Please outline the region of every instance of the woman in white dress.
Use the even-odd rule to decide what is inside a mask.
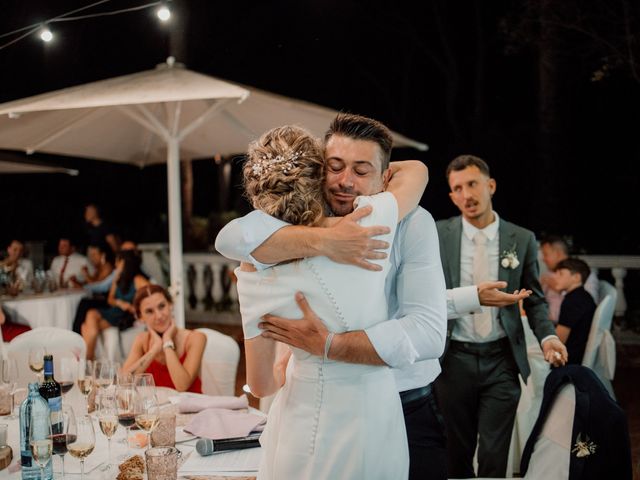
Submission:
[[[340,363],[293,348],[286,377],[275,368],[277,342],[260,336],[258,325],[262,316],[269,313],[284,317],[299,318],[301,313],[294,300],[295,293],[300,291],[331,333],[362,329],[388,319],[384,287],[389,260],[377,260],[383,271],[375,272],[333,262],[326,257],[313,257],[283,264],[261,271],[243,263],[236,271],[240,306],[243,322],[248,383],[253,393],[259,397],[271,395],[282,386],[271,406],[266,428],[261,439],[263,452],[258,479],[381,479],[402,479],[408,476],[408,450],[401,404],[392,373],[388,367]],[[324,217],[323,187],[325,166],[321,144],[302,128],[287,126],[271,130],[250,145],[243,173],[246,193],[255,208],[292,224],[317,226],[328,225],[339,219]],[[420,162],[396,162],[384,174],[379,164],[378,174],[385,176],[386,192],[356,199],[358,207],[373,205],[373,213],[360,220],[360,225],[386,225],[391,232],[380,239],[392,243],[398,221],[416,206],[427,183],[427,168]],[[401,170],[403,180],[394,182],[393,173]]]

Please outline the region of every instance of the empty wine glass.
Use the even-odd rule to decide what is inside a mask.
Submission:
[[[138,427],[147,433],[147,449],[150,448],[151,438],[151,432],[155,429],[158,424],[160,411],[155,395],[149,396],[144,396],[140,395],[136,398],[135,409],[135,422]]]
[[[77,430],[75,416],[72,408],[68,405],[62,405],[61,415],[60,432],[52,432],[53,449],[53,453],[59,455],[61,459],[61,469],[62,479],[65,475],[64,457],[68,450],[68,445],[75,442],[77,437]]]
[[[114,395],[103,394],[98,405],[98,418],[101,431],[108,438],[108,456],[107,469],[111,467],[111,439],[116,432],[119,423],[118,416],[118,412]]]
[[[85,398],[85,404],[88,412],[88,397],[92,390],[94,385],[94,365],[92,361],[83,359],[80,359],[78,365],[78,370],[77,383],[80,391]]]
[[[75,382],[75,375],[77,371],[76,362],[75,358],[69,357],[64,357],[60,359],[60,363],[59,367],[56,372],[56,379],[60,385],[64,400],[64,395],[71,390]]]
[[[95,434],[92,419],[89,415],[85,415],[76,419],[76,423],[77,431],[75,441],[67,445],[69,453],[74,457],[80,459],[81,465],[81,480],[84,480],[84,468],[85,458],[91,454],[95,447]]]
[[[94,375],[96,386],[100,389],[106,389],[112,385],[117,373],[117,369],[114,363],[107,360],[100,360],[94,362]]]
[[[48,414],[32,414],[30,419],[29,440],[29,445],[33,458],[40,468],[40,478],[45,478],[44,469],[51,459],[53,442],[52,439],[50,418]]]
[[[17,387],[18,375],[16,360],[13,358],[8,358],[4,359],[0,359],[1,366],[0,373],[0,377],[3,388],[10,397],[9,413],[7,418],[13,419],[17,417],[14,412],[14,403],[13,396]]]
[[[139,373],[134,375],[134,384],[136,388],[139,395],[143,397],[147,397],[156,396],[156,391],[154,378],[151,373]]]
[[[38,382],[40,382],[40,377],[44,367],[44,356],[46,352],[43,346],[34,346],[29,349],[29,366],[31,370],[36,374]]]

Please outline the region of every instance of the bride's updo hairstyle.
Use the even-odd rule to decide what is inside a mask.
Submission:
[[[274,217],[295,225],[314,225],[323,214],[324,203],[323,198],[324,165],[323,150],[318,140],[307,131],[297,126],[283,126],[268,131],[249,145],[247,159],[243,168],[243,177],[245,194],[254,207]]]

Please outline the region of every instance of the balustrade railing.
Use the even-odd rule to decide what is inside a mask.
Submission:
[[[213,253],[187,253],[183,255],[184,263],[185,302],[187,315],[192,314],[202,314],[218,312],[238,312],[237,292],[233,271],[239,263]],[[624,316],[627,309],[627,302],[624,292],[624,280],[629,269],[640,269],[640,256],[619,255],[579,255],[583,260],[587,262],[592,269],[597,272],[609,270],[613,276],[618,294],[616,309],[616,316]],[[168,284],[168,246],[164,244],[143,244],[139,246],[143,254],[143,264],[147,273],[158,283]]]

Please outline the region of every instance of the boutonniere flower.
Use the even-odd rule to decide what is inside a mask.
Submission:
[[[577,440],[575,445],[571,452],[576,454],[576,458],[582,458],[590,455],[596,452],[597,445],[593,441],[592,443],[587,435],[584,436],[584,439],[582,439],[582,434],[578,432]]]
[[[507,268],[514,269],[520,265],[515,248],[515,243],[512,249],[503,251],[500,263],[503,268]]]

